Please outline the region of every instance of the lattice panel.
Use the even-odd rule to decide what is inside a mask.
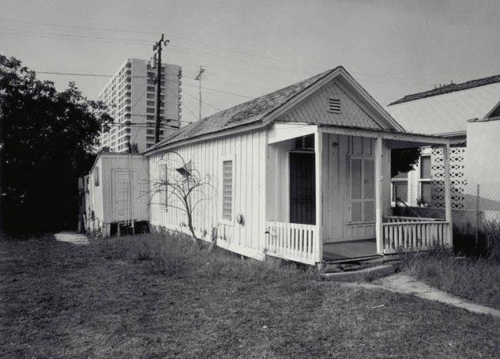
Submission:
[[[466,205],[465,202],[465,191],[467,183],[465,176],[465,147],[454,147],[450,149],[450,169],[451,191],[451,203],[452,209],[464,209]],[[444,208],[445,206],[444,164],[443,153],[443,148],[436,148],[432,149],[431,162],[432,187],[431,194],[431,206],[437,208]]]

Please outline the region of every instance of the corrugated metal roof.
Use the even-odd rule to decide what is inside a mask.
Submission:
[[[406,131],[414,133],[429,134],[443,134],[461,132],[465,132],[467,120],[477,118],[482,119],[500,102],[500,82],[495,82],[489,84],[457,90],[441,94],[437,94],[397,103],[387,106],[386,109],[392,117],[404,127]]]
[[[337,69],[332,69],[317,75],[300,82],[241,104],[235,106],[202,119],[202,120],[181,128],[181,129],[146,151],[150,151],[167,143],[172,143],[195,137],[241,126],[250,124],[258,121],[321,79]]]

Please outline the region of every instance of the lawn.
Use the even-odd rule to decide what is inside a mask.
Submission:
[[[378,357],[447,358],[497,357],[500,344],[500,320],[412,297],[380,291],[344,287],[340,284],[316,281],[314,272],[270,262],[263,263],[242,259],[219,250],[210,253],[181,239],[144,235],[135,237],[92,242],[88,247],[56,242],[50,238],[0,242],[0,356],[7,358],[55,358],[59,357],[146,358],[180,357],[185,358],[374,358]]]

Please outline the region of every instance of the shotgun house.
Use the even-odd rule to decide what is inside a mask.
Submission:
[[[343,258],[369,258],[394,253],[400,250],[422,250],[436,244],[452,246],[449,174],[447,170],[442,179],[447,210],[443,219],[393,217],[390,194],[391,186],[390,170],[391,149],[420,146],[442,147],[445,162],[448,161],[449,140],[442,137],[407,133],[353,78],[343,67],[337,67],[296,84],[217,113],[181,129],[175,134],[143,153],[149,160],[150,183],[171,182],[165,177],[185,175],[194,170],[211,178],[211,183],[200,197],[194,196],[192,219],[197,234],[208,240],[216,236],[218,246],[243,255],[262,260],[268,255],[311,265]],[[165,185],[163,190],[153,192],[150,207],[150,224],[156,227],[185,231],[187,218],[182,206]],[[184,165],[171,164],[168,157],[182,158]]]

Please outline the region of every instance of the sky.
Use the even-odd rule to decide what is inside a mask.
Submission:
[[[17,57],[41,78],[54,81],[59,90],[66,88],[69,81],[74,81],[88,99],[97,99],[98,94],[127,58],[152,58],[154,44],[163,33],[170,42],[163,52],[163,61],[183,67],[183,124],[198,120],[198,81],[194,80],[201,65],[206,69],[202,77],[202,115],[206,116],[341,65],[383,106],[408,94],[428,90],[443,84],[454,83],[500,74],[500,1],[441,0],[425,1],[406,0],[382,1],[352,0],[225,0],[221,1],[203,0],[85,0],[0,0],[0,54]]]

